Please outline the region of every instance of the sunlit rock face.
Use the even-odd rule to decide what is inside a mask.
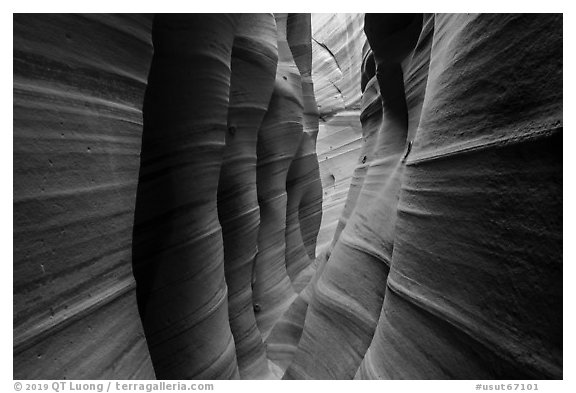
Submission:
[[[333,239],[337,225],[343,209],[355,166],[362,146],[362,131],[360,121],[361,99],[361,79],[362,49],[366,42],[363,27],[363,14],[312,14],[312,75],[320,119],[317,150],[323,189],[323,218],[320,233],[317,241],[318,253],[325,252]]]
[[[14,377],[18,379],[516,379],[559,379],[562,374],[562,15],[387,14],[162,14],[154,16],[15,15],[14,25]]]

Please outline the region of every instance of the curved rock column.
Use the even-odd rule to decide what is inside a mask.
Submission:
[[[319,127],[319,114],[312,77],[312,45],[311,14],[290,14],[288,20],[287,31],[289,43],[297,65],[302,77],[304,129],[305,135],[300,149],[304,150],[301,156],[307,156],[308,165],[303,165],[310,168],[308,185],[301,201],[299,215],[302,238],[310,258],[314,261],[316,254],[316,244],[322,218],[322,186],[320,179],[318,159],[316,153],[316,143]]]
[[[310,268],[315,257],[316,240],[320,226],[322,213],[322,188],[320,180],[318,161],[315,149],[318,130],[318,113],[311,76],[311,62],[312,58],[310,14],[289,14],[287,20],[287,36],[290,49],[294,55],[294,59],[302,78],[304,132],[301,137],[299,147],[290,166],[287,176],[287,191],[286,258],[287,271],[296,292],[300,292],[311,278],[312,273]]]
[[[562,15],[435,15],[434,34],[427,87],[419,128],[407,161],[399,203],[393,259],[386,296],[376,335],[359,373],[358,378],[413,379],[495,379],[562,378]]]
[[[287,174],[292,160],[297,151],[303,133],[302,122],[302,91],[300,74],[294,62],[286,37],[286,14],[275,14],[277,25],[278,51],[279,58],[274,89],[267,114],[264,119],[258,136],[257,151],[257,186],[261,220],[258,236],[258,252],[255,262],[253,277],[253,299],[257,322],[264,339],[266,339],[275,323],[290,305],[296,296],[286,269],[286,243],[285,239],[287,202],[286,184]]]
[[[419,125],[421,111],[426,89],[434,22],[434,15],[423,15],[422,28],[414,51],[408,55],[402,55],[405,60],[403,84],[406,95],[405,103],[406,109],[406,116],[403,120],[407,122],[406,132],[402,136],[404,148],[403,155],[399,164],[396,179],[399,188],[402,180],[402,174],[405,168],[406,157],[410,154],[411,148]],[[370,42],[374,47],[377,66],[393,57],[397,51],[393,45],[395,40],[389,40],[390,32],[380,28],[387,26],[386,22],[388,16],[367,15],[366,28],[370,30],[367,34]],[[374,353],[372,348],[379,339],[375,336],[355,377],[360,378],[365,370],[371,367],[371,357]],[[393,260],[393,248],[395,240],[395,226],[397,215],[396,211],[393,216],[387,218],[389,227],[394,231],[393,242],[389,249],[389,261]],[[368,225],[376,229],[377,223],[369,221]],[[380,222],[384,217],[376,217]],[[381,81],[384,75],[379,75]],[[379,88],[385,88],[381,83]],[[398,189],[397,189],[396,198],[398,198]],[[378,329],[382,325],[378,324]]]
[[[362,98],[360,120],[362,127],[362,145],[351,180],[345,204],[335,230],[331,248],[335,246],[344,228],[356,206],[357,201],[363,186],[367,170],[374,158],[374,152],[379,131],[382,121],[382,103],[376,73],[374,57],[371,49],[366,45],[362,66],[362,80],[365,81],[362,85]]]
[[[238,16],[222,14],[159,15],[155,17],[153,29],[154,54],[143,109],[144,122],[140,171],[136,206],[133,245],[133,267],[136,280],[139,310],[157,377],[163,379],[221,379],[238,377],[234,340],[228,322],[228,308],[222,235],[217,212],[217,190],[227,127],[230,78],[231,55]]]
[[[393,247],[396,204],[402,170],[401,162],[406,143],[408,128],[408,115],[405,96],[402,61],[410,52],[416,43],[421,27],[421,16],[412,14],[404,17],[394,16],[378,17],[379,26],[385,26],[385,34],[378,43],[388,49],[387,58],[377,57],[375,45],[371,42],[377,65],[376,72],[381,95],[383,116],[376,143],[374,160],[370,163],[356,208],[332,252],[309,305],[301,341],[293,363],[287,371],[285,379],[306,378],[320,379],[353,377],[371,341],[382,305]],[[370,41],[371,16],[366,15],[365,30]]]
[[[315,153],[315,140],[318,130],[318,115],[311,76],[311,27],[309,14],[289,14],[287,21],[287,30],[288,42],[296,64],[302,77],[304,117],[304,129],[298,149],[288,171],[286,187],[288,197],[286,231],[286,260],[287,272],[298,295],[274,326],[266,341],[269,357],[284,372],[291,361],[300,338],[308,303],[308,297],[303,290],[311,281],[316,267],[315,260],[316,240],[321,220],[322,210],[322,187],[320,179],[317,157]]]
[[[274,86],[278,58],[275,20],[272,14],[244,14],[239,17],[237,30],[232,51],[232,71],[228,117],[228,131],[226,135],[226,148],[223,159],[218,189],[218,213],[223,232],[226,281],[228,286],[228,304],[230,325],[235,340],[237,359],[241,379],[264,379],[273,377],[269,369],[266,357],[266,350],[256,323],[252,299],[252,273],[258,248],[257,244],[260,219],[256,185],[256,149],[258,132],[268,107]]]

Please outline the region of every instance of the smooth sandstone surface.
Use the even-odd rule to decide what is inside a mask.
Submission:
[[[290,305],[296,296],[289,274],[286,257],[290,252],[286,242],[288,206],[287,181],[288,172],[298,150],[303,133],[303,114],[302,81],[290,49],[286,33],[288,14],[276,14],[278,49],[279,58],[274,89],[267,114],[264,119],[258,141],[258,163],[257,167],[258,193],[261,215],[261,223],[258,236],[258,254],[255,261],[253,282],[254,292],[253,298],[258,325],[265,340],[276,322]]]
[[[256,171],[257,157],[256,150],[259,131],[273,92],[278,58],[275,18],[270,14],[245,14],[240,17],[232,51],[230,98],[228,116],[228,130],[226,136],[226,144],[218,186],[218,213],[223,232],[226,280],[228,287],[229,320],[235,343],[240,376],[244,379],[273,378],[266,356],[266,349],[256,322],[252,299],[252,273],[254,269],[254,260],[258,252],[258,235],[260,220],[260,213],[257,194]]]
[[[380,44],[393,43],[399,55],[389,54],[377,67],[377,77],[382,105],[382,119],[366,173],[364,183],[353,213],[332,251],[326,267],[316,286],[316,291],[307,313],[304,331],[293,363],[286,374],[290,378],[352,378],[359,365],[372,338],[382,304],[393,249],[396,202],[402,173],[402,154],[407,143],[408,120],[402,67],[403,53],[409,53],[415,44],[421,25],[421,15],[412,15],[393,30],[392,39],[383,34],[378,35]],[[334,323],[333,315],[338,315],[343,323]],[[368,32],[371,20],[367,15],[365,28]],[[367,34],[369,42],[374,46],[372,34]],[[338,341],[338,351],[332,349]],[[326,355],[317,356],[318,352]]]
[[[562,379],[562,15],[470,14],[327,14],[31,15],[14,15],[14,379]]]

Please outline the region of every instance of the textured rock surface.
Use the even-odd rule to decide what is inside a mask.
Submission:
[[[318,132],[318,113],[311,74],[312,70],[311,19],[309,14],[289,14],[287,21],[287,38],[302,80],[304,134],[301,136],[299,148],[291,164],[287,177],[287,190],[288,198],[286,240],[287,244],[286,263],[288,274],[296,291],[300,292],[310,279],[312,263],[315,258],[316,241],[320,227],[322,216],[322,184],[318,180],[320,175],[318,161],[316,153],[316,140]]]
[[[292,161],[295,157],[303,134],[303,107],[301,78],[290,49],[286,36],[287,14],[276,14],[278,51],[279,58],[274,89],[267,114],[264,119],[258,141],[258,165],[257,169],[258,193],[261,215],[261,222],[258,238],[258,254],[255,261],[254,276],[254,300],[257,322],[264,339],[268,336],[275,323],[289,306],[296,296],[287,269],[286,257],[290,252],[286,244],[287,222],[287,176]]]
[[[561,15],[436,15],[427,86],[419,126],[406,166],[398,208],[398,219],[391,273],[377,332],[357,376],[367,378],[562,378],[562,19]],[[402,345],[397,345],[401,333]]]
[[[14,25],[14,378],[41,378],[370,379],[465,379],[562,378],[562,15],[416,14],[401,15],[303,14],[165,14],[154,16],[15,15]]]
[[[310,14],[188,15],[144,16],[20,16],[15,19],[15,179],[15,347],[15,376],[21,378],[281,378],[279,368],[268,360],[264,340],[277,322],[313,274],[316,239],[321,218],[321,186],[315,150],[318,117],[311,76]]]
[[[323,189],[323,218],[317,242],[319,253],[326,250],[333,240],[335,230],[345,202],[352,175],[362,144],[362,131],[360,121],[361,88],[360,70],[362,59],[362,49],[367,41],[363,32],[363,14],[312,14],[312,48],[314,88],[320,117],[317,150]]]
[[[362,119],[363,135],[368,141],[350,191],[341,231],[311,298],[297,353],[284,378],[308,378],[459,379],[562,378],[562,35],[561,15],[482,15],[424,15],[420,22],[416,16],[366,15],[365,28],[373,52],[374,70],[369,49],[364,51]]]
[[[151,18],[147,16],[125,15],[102,16],[44,15],[14,15],[14,332],[14,378],[66,379],[75,378],[155,378],[135,302],[130,250],[142,121],[141,108],[152,51],[150,38]]]
[[[396,204],[402,170],[401,161],[408,131],[406,102],[401,62],[414,46],[421,27],[421,15],[413,15],[405,18],[392,32],[390,39],[384,34],[378,35],[379,43],[387,49],[395,45],[378,67],[377,76],[383,113],[377,137],[372,147],[371,160],[367,165],[365,179],[353,213],[331,254],[325,270],[319,279],[313,301],[309,306],[306,318],[306,327],[299,345],[300,350],[288,372],[289,378],[349,378],[353,377],[371,340],[382,304],[392,253]],[[334,315],[338,315],[342,320],[355,322],[337,324],[333,322]],[[336,345],[340,347],[338,351],[329,352]],[[370,18],[366,16],[367,29]],[[380,25],[387,26],[386,20]],[[325,356],[316,355],[325,352]]]
[[[278,61],[275,18],[270,14],[253,15],[248,13],[240,18],[232,53],[232,73],[228,119],[228,131],[226,135],[226,147],[218,187],[218,208],[219,220],[223,228],[226,281],[228,285],[229,319],[236,346],[237,359],[240,375],[244,379],[267,378],[271,376],[261,335],[256,323],[252,301],[252,274],[254,267],[254,260],[258,251],[258,237],[260,218],[256,184],[257,143],[259,130],[273,92]]]
[[[156,374],[160,379],[215,378],[234,378],[239,376],[234,341],[228,321],[227,285],[225,280],[223,239],[217,209],[217,192],[227,124],[231,71],[231,56],[238,17],[225,15],[193,15],[156,15],[152,32],[154,52],[143,109],[144,122],[140,171],[135,215],[133,245],[133,269],[137,284],[138,304]]]

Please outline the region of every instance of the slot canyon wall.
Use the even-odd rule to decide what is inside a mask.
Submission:
[[[462,379],[562,378],[562,15],[474,15],[452,14],[424,15],[366,15],[364,28],[370,48],[363,48],[361,119],[364,144],[329,258],[315,286],[296,354],[283,378],[432,379]]]
[[[14,26],[14,379],[562,379],[562,15],[444,14],[322,14],[40,15],[16,14]]]
[[[13,190],[14,222],[13,303],[14,379],[153,378],[154,374],[136,304],[135,285],[131,265],[132,230],[142,131],[142,105],[152,51],[150,36],[152,17],[136,15],[61,15],[19,14],[14,16],[14,142],[13,149],[14,179]]]

